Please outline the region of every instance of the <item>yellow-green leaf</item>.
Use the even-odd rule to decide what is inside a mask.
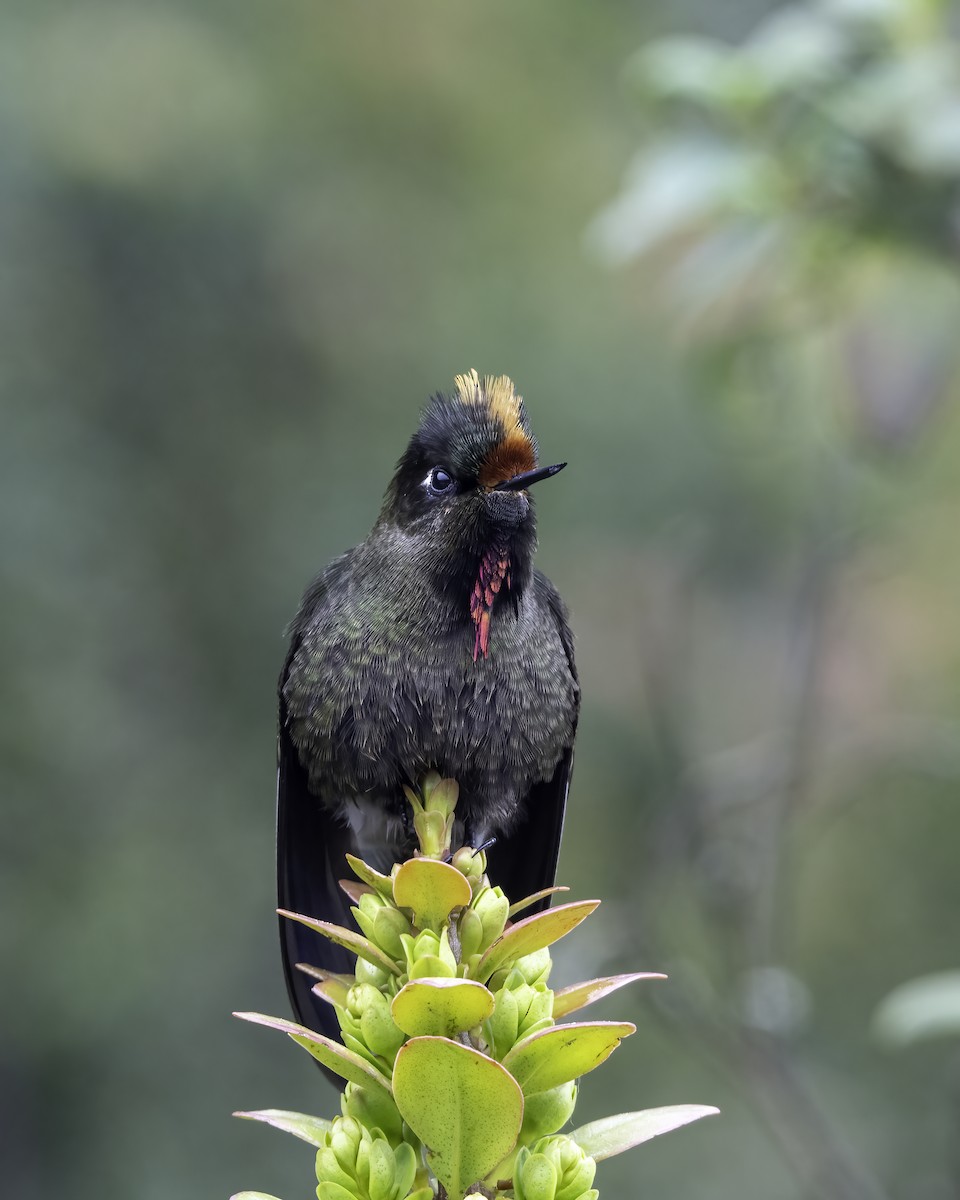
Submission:
[[[401,973],[400,967],[382,951],[361,934],[340,926],[278,908],[278,914],[300,923],[347,949],[359,957],[392,974],[397,975]]]
[[[346,1003],[346,998],[350,986],[336,979],[329,979],[315,984],[311,990],[319,997],[333,1005],[343,1008]]]
[[[394,1022],[410,1037],[432,1035],[452,1038],[457,1034],[476,1027],[493,1012],[494,997],[486,987],[473,981],[453,978],[417,979],[408,982],[397,994],[390,1005]]]
[[[343,1078],[360,1086],[378,1088],[390,1094],[390,1085],[387,1079],[363,1058],[340,1043],[294,1022],[254,1012],[234,1012],[234,1017],[284,1032],[322,1064]]]
[[[527,896],[511,905],[508,916],[511,918],[545,898],[555,894],[564,893],[570,890],[568,886],[556,886],[547,888]]]
[[[459,870],[449,864],[436,859],[418,858],[405,861],[397,871],[393,881],[393,900],[399,907],[413,909],[418,926],[436,929],[454,908],[462,907],[470,903],[472,894],[468,880]]]
[[[471,974],[483,983],[499,969],[521,957],[541,949],[557,941],[571,931],[598,907],[599,900],[589,900],[563,905],[543,913],[529,917],[509,927],[486,951]]]
[[[503,1059],[503,1066],[509,1070],[526,1095],[548,1090],[586,1074],[606,1060],[623,1038],[635,1032],[637,1027],[630,1023],[597,1022],[562,1024],[533,1034],[519,1041]]]
[[[426,954],[418,958],[411,968],[409,974],[411,979],[428,978],[453,978],[453,968],[439,956]]]
[[[362,881],[388,900],[392,900],[392,881],[390,877],[382,874],[357,857],[348,853],[344,856],[356,876]]]
[[[351,986],[356,982],[355,975],[331,972],[310,964],[299,963],[295,966],[304,974],[318,981],[339,981],[347,987]]]
[[[631,973],[607,977],[602,977],[569,986],[554,992],[553,1016],[558,1020],[595,1002],[610,993],[632,982],[643,979],[666,979],[665,975],[657,973]]]
[[[336,1181],[324,1180],[318,1184],[316,1193],[318,1200],[357,1200],[356,1193],[352,1190],[348,1190]]]
[[[521,1126],[523,1107],[521,1090],[511,1075],[492,1059],[458,1043],[439,1037],[412,1038],[398,1053],[394,1069],[394,1096],[404,1120],[427,1148],[429,1164],[450,1197],[462,1197],[469,1186],[483,1178],[512,1151]]]
[[[342,1007],[345,1003],[347,991],[357,982],[355,976],[330,972],[311,965],[298,963],[296,968],[306,975],[318,981],[312,989],[318,996],[332,1004]]]
[[[234,1117],[262,1122],[289,1133],[316,1147],[323,1145],[326,1132],[331,1128],[331,1122],[325,1119],[293,1111],[274,1109],[233,1112]]]
[[[373,895],[377,894],[374,888],[367,884],[349,880],[340,880],[339,885],[341,890],[350,900],[352,905],[359,905],[361,897],[368,894]]]
[[[655,1137],[705,1117],[718,1114],[719,1110],[713,1106],[693,1105],[675,1105],[621,1114],[601,1119],[574,1130],[569,1136],[589,1155],[598,1161],[611,1157]]]

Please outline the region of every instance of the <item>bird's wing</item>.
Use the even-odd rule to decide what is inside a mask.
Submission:
[[[520,819],[507,836],[499,840],[491,849],[488,856],[489,875],[493,884],[501,886],[512,903],[555,884],[566,806],[573,768],[573,749],[579,706],[579,683],[574,659],[573,640],[562,600],[547,579],[536,571],[535,583],[558,630],[567,658],[574,687],[574,707],[570,740],[551,779],[533,785],[522,806]],[[549,897],[524,912],[525,917],[549,908]]]
[[[526,896],[552,886],[555,881],[564,821],[565,806],[573,767],[573,743],[566,748],[552,778],[533,786],[524,802],[521,818],[508,835],[498,840],[488,853],[488,874],[493,885],[502,887],[512,904]],[[523,912],[524,918],[549,908],[550,901],[548,897]]]
[[[279,908],[354,928],[349,902],[337,883],[350,875],[343,855],[352,849],[349,828],[343,827],[308,789],[307,777],[285,725],[284,705],[281,699],[278,749],[277,830],[277,875]],[[280,933],[282,960],[288,994],[298,1022],[339,1041],[340,1031],[334,1007],[311,991],[315,980],[296,967],[300,962],[338,974],[354,974],[355,958],[346,950],[297,922],[280,916]],[[341,1087],[342,1080],[333,1079]]]
[[[350,903],[337,882],[351,875],[343,856],[354,848],[349,827],[342,825],[309,789],[307,776],[289,732],[283,687],[306,625],[325,601],[329,586],[346,561],[339,558],[309,588],[291,628],[291,643],[280,678],[279,703],[277,809],[277,875],[279,908],[353,928]],[[280,916],[281,950],[286,987],[298,1022],[339,1041],[340,1031],[334,1007],[312,991],[314,980],[296,967],[300,962],[336,974],[353,974],[356,960],[346,950],[299,923]],[[330,1080],[342,1088],[344,1082],[324,1069]]]

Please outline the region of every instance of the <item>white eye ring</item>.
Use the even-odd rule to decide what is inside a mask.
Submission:
[[[455,487],[455,481],[452,475],[444,468],[438,466],[431,468],[423,482],[423,486],[434,495],[443,495],[452,491]]]

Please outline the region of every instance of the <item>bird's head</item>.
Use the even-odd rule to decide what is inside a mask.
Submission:
[[[473,602],[471,610],[479,631],[479,609],[492,610],[494,600],[486,601],[492,587],[494,599],[502,587],[516,602],[529,578],[536,539],[533,504],[527,489],[558,472],[565,464],[538,468],[538,450],[522,400],[509,377],[477,376],[477,372],[456,376],[454,394],[434,396],[423,411],[420,423],[397,466],[386,495],[378,524],[393,527],[419,540],[444,591],[455,597],[461,590],[471,597],[479,585],[481,602]]]

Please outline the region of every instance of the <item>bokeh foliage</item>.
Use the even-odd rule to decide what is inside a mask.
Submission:
[[[949,219],[956,176],[950,162],[951,4],[846,4],[910,18],[790,102],[782,74],[765,99],[754,81],[713,98],[685,93],[676,37],[714,37],[713,62],[760,37],[763,2],[581,3],[348,5],[7,0],[0,12],[0,329],[3,746],[0,880],[2,1161],[7,1192],[18,1197],[225,1195],[253,1177],[288,1195],[304,1176],[271,1137],[231,1123],[230,1110],[259,1102],[323,1112],[317,1072],[231,1024],[232,1007],[284,1011],[271,881],[274,691],[286,624],[309,573],[364,534],[423,397],[469,367],[512,374],[528,401],[544,453],[572,464],[540,497],[541,563],[572,606],[585,701],[562,875],[579,893],[605,896],[598,935],[558,956],[557,983],[637,966],[671,973],[638,1023],[631,1064],[611,1061],[602,1097],[583,1085],[582,1116],[696,1097],[724,1110],[684,1143],[657,1142],[619,1178],[622,1194],[783,1197],[881,1194],[935,1200],[956,1193],[954,1041],[890,1048],[873,1035],[870,1016],[893,987],[956,966],[960,559],[955,552],[960,430],[956,417],[957,272]],[[774,164],[759,192],[729,193],[641,245],[596,239],[637,148],[648,165],[694,138]],[[805,131],[803,117],[842,95],[871,64],[924,52],[941,66],[889,76],[900,85],[859,109],[869,127]],[[726,78],[751,65],[738,49]]]

